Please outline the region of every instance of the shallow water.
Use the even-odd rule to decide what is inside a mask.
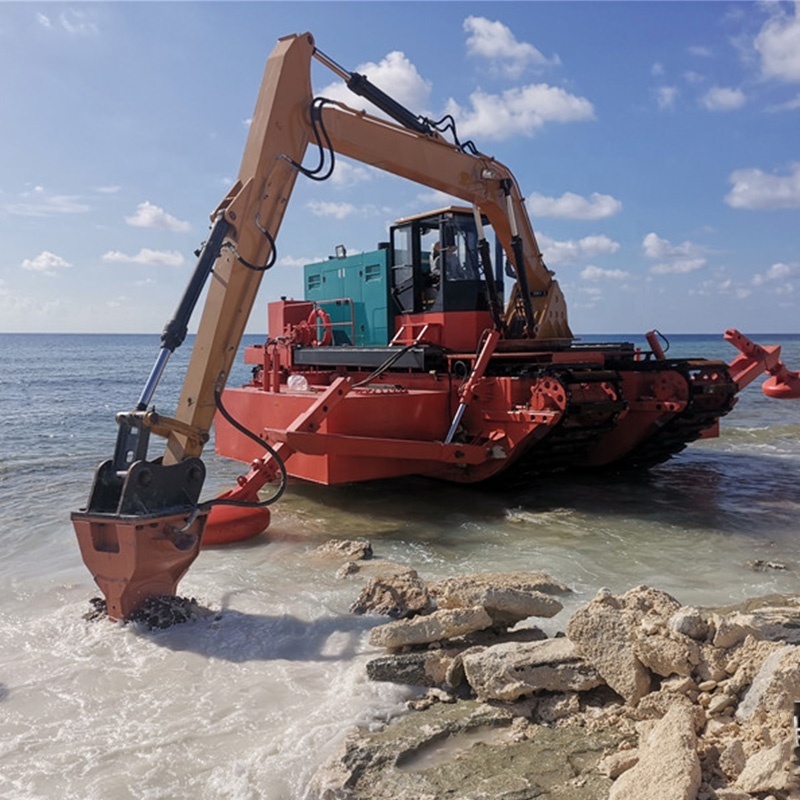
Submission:
[[[94,467],[113,450],[115,412],[134,404],[157,349],[157,336],[0,336],[4,381],[0,401],[0,532],[5,552],[0,564],[0,796],[7,798],[214,798],[300,800],[312,774],[355,724],[376,725],[402,712],[407,689],[367,682],[363,667],[371,654],[366,632],[381,620],[355,617],[347,613],[361,583],[335,578],[336,565],[309,557],[310,550],[330,538],[370,537],[376,556],[409,564],[427,579],[488,570],[543,569],[575,590],[549,628],[562,628],[572,610],[605,586],[616,592],[644,583],[668,590],[686,604],[721,605],[757,595],[797,592],[800,550],[800,403],[770,401],[751,386],[725,421],[721,439],[697,444],[648,474],[621,479],[585,476],[542,480],[522,491],[491,492],[415,479],[336,488],[293,485],[275,508],[269,534],[237,547],[204,551],[179,588],[213,612],[203,619],[159,633],[82,619],[97,591],[80,559],[68,513],[85,503]],[[675,337],[670,354],[731,359],[736,353],[717,337]],[[242,467],[209,455],[208,496],[231,483]],[[156,397],[174,398],[187,354],[179,352]],[[758,337],[762,343],[783,340],[786,364],[800,367],[800,337]],[[755,569],[755,561],[781,563],[786,569]],[[247,380],[242,364],[234,380]]]

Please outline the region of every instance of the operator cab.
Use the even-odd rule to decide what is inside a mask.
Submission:
[[[391,277],[391,293],[397,314],[405,315],[436,312],[489,310],[478,249],[478,234],[472,210],[467,208],[450,207],[398,220],[390,229]],[[488,238],[491,232],[484,217],[485,234]]]

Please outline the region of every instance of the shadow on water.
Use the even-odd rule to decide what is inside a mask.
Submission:
[[[349,660],[359,652],[359,642],[363,634],[383,620],[378,618],[367,619],[353,615],[328,617],[312,621],[305,621],[289,615],[269,616],[228,609],[214,613],[210,612],[198,619],[162,630],[151,630],[143,626],[137,626],[137,634],[148,639],[157,645],[176,651],[194,652],[205,657],[238,663],[252,661],[278,660],[311,662]]]
[[[722,453],[696,448],[654,469],[621,474],[569,473],[538,478],[526,486],[509,489],[449,484],[425,478],[407,478],[325,488],[304,484],[294,484],[291,491],[300,503],[397,522],[399,526],[415,525],[447,528],[457,516],[474,522],[492,524],[505,520],[511,509],[536,514],[566,509],[591,517],[638,519],[643,522],[658,520],[658,524],[723,532],[747,531],[753,534],[772,531],[779,527],[797,528],[800,509],[797,488],[800,483],[800,461],[760,455]]]

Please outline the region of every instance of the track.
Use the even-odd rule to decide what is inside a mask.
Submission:
[[[603,466],[603,470],[623,471],[649,468],[665,461],[681,451],[732,409],[737,389],[724,362],[670,360],[654,362],[623,362],[615,369],[563,369],[551,367],[540,370],[533,375],[558,380],[564,388],[568,399],[564,417],[548,436],[534,445],[494,481],[505,486],[521,486],[545,474],[570,470],[585,470],[586,456],[603,435],[614,429],[617,419],[626,406],[621,387],[620,373],[624,371],[674,371],[683,376],[689,388],[689,397],[686,407],[656,432],[615,463]],[[585,389],[588,384],[601,384],[607,387],[607,397],[598,399],[587,399]]]
[[[686,379],[690,389],[689,401],[686,408],[651,437],[647,439],[613,466],[618,470],[637,469],[646,469],[663,462],[683,450],[686,446],[700,437],[703,431],[711,427],[731,410],[735,404],[738,388],[731,377],[726,364],[722,362],[688,361],[663,362],[679,373]]]
[[[563,387],[567,398],[565,413],[560,422],[546,438],[536,443],[496,480],[506,486],[515,486],[524,484],[542,475],[574,469],[580,465],[589,450],[597,443],[601,436],[614,429],[619,414],[625,409],[625,402],[621,391],[618,373],[604,369],[588,368],[571,369],[548,367],[535,372],[533,376],[558,380]],[[593,398],[587,395],[586,386],[600,388]]]

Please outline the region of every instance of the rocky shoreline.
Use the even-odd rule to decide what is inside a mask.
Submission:
[[[472,575],[428,582],[409,568],[374,559],[367,543],[335,541],[315,552],[317,556],[343,561],[339,576],[367,578],[352,613],[384,615],[389,621],[372,629],[369,643],[386,651],[366,665],[369,678],[427,688],[427,693],[409,704],[414,712],[376,731],[358,730],[347,738],[338,754],[314,776],[308,795],[316,800],[528,800],[790,800],[800,798],[792,701],[800,699],[800,597],[770,597],[723,609],[692,609],[655,587],[639,586],[617,596],[605,590],[572,614],[563,631],[549,636],[533,622],[559,614],[571,589],[544,573],[525,572]]]

